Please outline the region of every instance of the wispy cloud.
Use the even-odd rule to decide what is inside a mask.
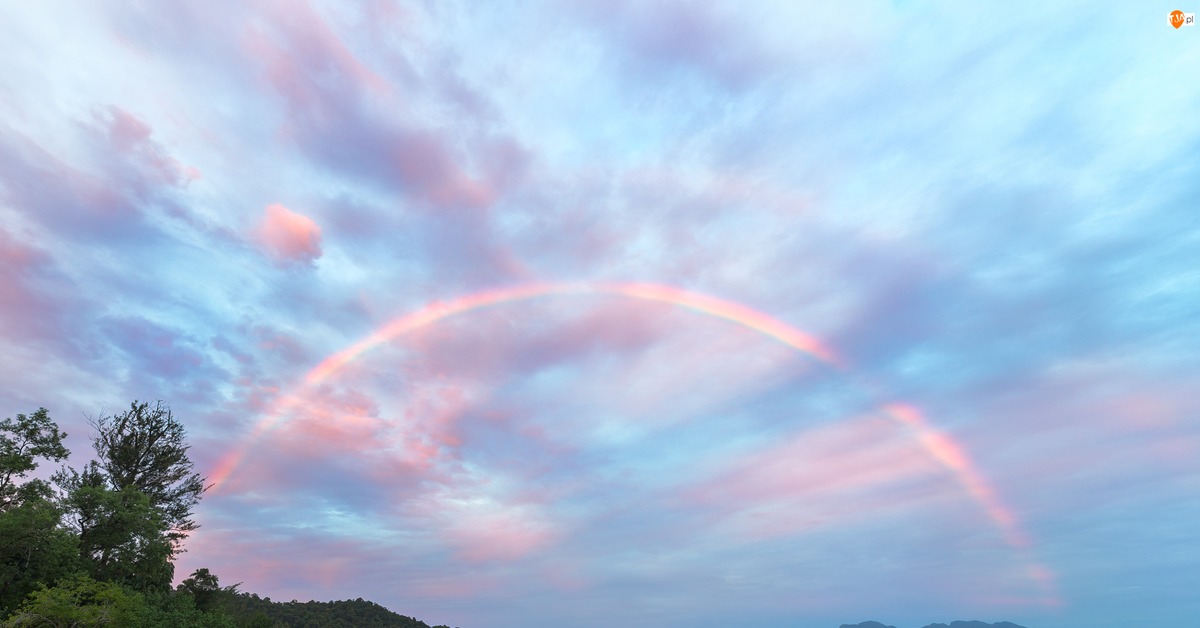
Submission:
[[[625,623],[663,625],[834,625],[870,615],[900,626],[983,616],[1048,627],[1176,622],[1195,613],[1188,584],[1200,577],[1189,525],[1200,513],[1200,409],[1197,404],[1200,296],[1193,194],[1199,138],[1193,33],[1171,29],[1160,9],[1076,3],[962,8],[943,3],[875,2],[851,10],[810,3],[587,2],[498,8],[456,3],[322,2],[147,6],[25,4],[6,7],[0,28],[0,334],[0,411],[8,415],[46,405],[67,430],[79,458],[88,450],[82,417],[141,398],[164,398],[189,427],[199,468],[234,470],[204,502],[180,574],[202,566],[273,599],[366,597],[429,621],[471,626]],[[495,302],[414,328],[305,386],[306,373],[395,319],[469,295],[538,282],[640,282],[668,285],[725,299],[794,327],[838,355],[836,368],[727,318],[611,292]],[[922,409],[917,428],[888,413],[887,403]]]

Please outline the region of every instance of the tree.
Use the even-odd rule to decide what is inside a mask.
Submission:
[[[0,512],[18,504],[25,498],[35,495],[50,497],[49,485],[41,480],[32,480],[19,485],[19,480],[38,467],[38,459],[42,458],[57,462],[66,459],[70,453],[61,442],[68,434],[58,431],[58,426],[49,417],[46,408],[40,408],[30,416],[18,414],[17,419],[7,418],[0,422]]]
[[[205,489],[202,476],[193,472],[183,426],[175,420],[169,408],[158,402],[153,406],[135,401],[125,413],[88,420],[97,433],[92,443],[99,460],[90,462],[83,470],[65,469],[54,477],[64,492],[69,525],[78,535],[80,556],[88,572],[97,579],[119,582],[144,593],[169,591],[174,573],[173,557],[181,551],[180,542],[197,526],[190,516]]]
[[[29,416],[18,414],[16,420],[8,418],[0,422],[0,618],[12,611],[27,594],[74,570],[76,549],[74,537],[60,527],[62,511],[52,500],[53,492],[49,484],[41,479],[22,480],[31,472],[37,469],[41,460],[61,461],[70,454],[61,442],[66,436],[50,418],[44,407]]]
[[[60,528],[61,512],[57,505],[41,498],[27,500],[19,505],[0,512],[0,617],[8,616],[30,592],[52,584],[59,578],[77,569],[78,558],[77,539],[68,531]]]
[[[82,575],[65,578],[55,587],[42,589],[31,594],[27,602],[4,623],[5,628],[49,628],[123,626],[142,626],[146,624],[146,616],[149,610],[141,595],[126,590],[114,583],[100,582]]]
[[[219,585],[219,579],[206,568],[200,568],[195,571],[179,585],[178,590],[190,593],[194,600],[195,606],[202,611],[209,611],[217,601],[217,597],[221,589]]]
[[[219,608],[215,608],[211,611],[203,611],[197,608],[193,596],[187,591],[181,589],[173,591],[145,593],[146,600],[151,609],[146,626],[156,628],[175,628],[183,626],[190,628],[233,628],[237,625],[232,617]]]
[[[80,473],[71,468],[56,475],[56,480],[65,492],[64,502],[67,512],[66,522],[77,538],[79,556],[87,572],[96,579],[121,583],[143,592],[169,590],[174,572],[171,541],[163,533],[166,529],[161,513],[154,508],[149,497],[132,486],[114,490],[100,466],[93,460]]]
[[[233,599],[239,592],[240,583],[224,587],[220,586],[218,577],[206,568],[200,568],[195,571],[177,587],[177,591],[189,593],[194,600],[195,606],[200,612],[209,612],[219,609],[223,602]]]
[[[272,628],[276,625],[264,611],[257,611],[256,613],[245,620],[244,623],[245,628]]]
[[[186,433],[182,425],[174,418],[170,409],[159,401],[152,407],[147,402],[139,403],[135,400],[127,412],[88,421],[98,433],[92,444],[100,461],[99,466],[113,490],[135,489],[148,497],[153,508],[159,512],[166,528],[165,537],[171,545],[172,555],[182,551],[179,545],[189,532],[199,527],[191,518],[192,510],[207,488],[202,477],[193,471],[194,465],[187,455],[189,447],[185,442]]]

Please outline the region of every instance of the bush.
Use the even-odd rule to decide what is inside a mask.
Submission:
[[[116,626],[145,626],[149,609],[145,600],[140,594],[129,591],[114,583],[99,582],[83,574],[76,574],[63,579],[56,587],[41,589],[32,593],[16,613],[5,622],[5,626],[11,628],[58,628],[73,627],[86,628]]]

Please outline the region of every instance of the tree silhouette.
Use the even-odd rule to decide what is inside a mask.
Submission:
[[[104,416],[88,421],[98,433],[93,443],[102,470],[114,491],[132,488],[148,496],[152,507],[161,514],[163,524],[167,525],[166,538],[171,542],[173,552],[179,552],[179,542],[199,526],[191,519],[192,511],[206,489],[203,478],[193,471],[194,465],[187,455],[186,430],[174,417],[169,407],[159,401],[152,407],[147,402],[139,403],[135,400],[128,411],[115,415]]]

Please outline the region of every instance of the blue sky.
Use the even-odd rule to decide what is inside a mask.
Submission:
[[[1200,31],[1171,28],[1163,3],[865,3],[850,10],[821,3],[585,2],[479,3],[185,2],[174,5],[11,3],[0,9],[0,407],[6,417],[45,405],[70,434],[76,462],[88,456],[86,416],[116,411],[133,399],[164,399],[189,428],[196,464],[210,476],[235,456],[240,462],[201,505],[179,575],[201,566],[272,599],[369,598],[407,615],[450,625],[834,625],[874,618],[903,627],[974,618],[1044,627],[1164,625],[1197,617],[1200,513],[1200,225],[1195,181],[1200,180]],[[527,285],[570,285],[597,289],[499,301],[416,326],[317,379],[312,369],[399,317]],[[597,287],[646,283],[739,308],[733,318]],[[836,366],[753,326],[806,334],[838,355]]]

